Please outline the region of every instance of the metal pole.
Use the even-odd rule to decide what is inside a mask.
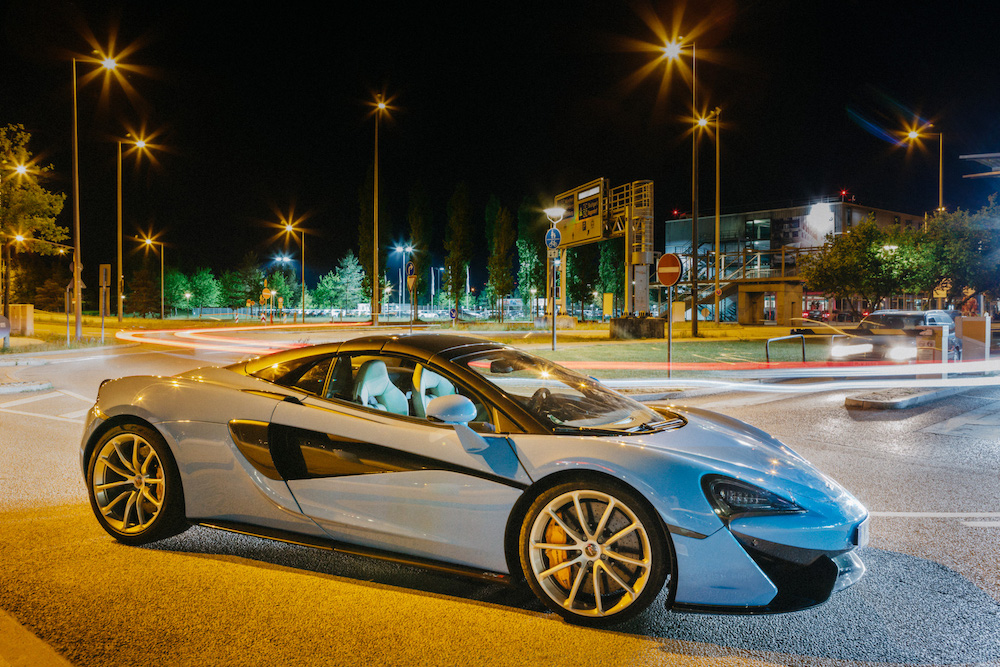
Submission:
[[[160,311],[161,319],[163,321],[165,314],[164,283],[165,249],[164,245],[161,242],[160,246],[161,258],[161,307]]]
[[[673,292],[674,288],[670,285],[668,295],[668,331],[667,342],[668,362],[667,373],[669,379],[671,377],[672,353],[672,332],[673,310]]]
[[[550,260],[551,272],[551,287],[550,312],[552,319],[552,350],[556,351],[556,314],[555,310],[556,304],[556,276],[555,255],[554,253]]]
[[[718,106],[715,110],[716,137],[715,138],[716,148],[715,165],[716,169],[715,196],[716,194],[715,209],[715,264],[714,268],[715,280],[714,320],[717,325],[720,320],[719,312],[720,300],[720,278],[719,274],[720,266],[720,203],[721,199],[720,192],[720,148],[721,138],[719,128],[719,118],[721,110]]]
[[[698,282],[697,278],[698,270],[697,256],[698,252],[698,147],[699,129],[696,125],[692,134],[692,268],[691,273],[692,337],[698,337]],[[692,42],[692,109],[693,115],[697,120],[698,114],[696,88],[696,47]]]
[[[305,251],[304,247],[305,239],[305,234],[303,229],[300,235],[302,235],[301,244],[301,259],[302,281],[302,323],[305,324],[306,314],[306,297],[305,274]]]
[[[123,306],[122,302],[123,292],[123,214],[122,173],[122,143],[119,139],[117,143],[117,317],[120,325],[123,320]],[[102,299],[102,313],[104,302]]]
[[[81,263],[81,250],[79,198],[78,132],[77,121],[77,90],[76,59],[72,58],[72,106],[73,110],[72,141],[73,213],[74,250],[73,265],[73,289],[75,325],[75,339],[80,342],[82,335]]]
[[[371,278],[372,294],[372,325],[378,325],[378,314],[380,283],[379,279],[378,244],[379,182],[378,177],[379,161],[378,138],[379,132],[380,110],[376,107],[375,118],[375,148],[374,171],[374,211],[373,244],[373,270]]]
[[[943,200],[943,133],[939,133],[939,202],[938,211],[944,211]]]

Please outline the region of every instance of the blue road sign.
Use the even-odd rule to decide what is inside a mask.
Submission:
[[[407,277],[411,276],[415,274],[415,266],[414,262],[410,261],[406,264],[405,270],[405,274]]]
[[[560,245],[561,239],[561,233],[557,228],[553,227],[546,232],[545,241],[546,246],[551,249],[556,249]]]
[[[456,309],[452,308],[449,311],[450,317],[451,319],[455,319],[457,315]]]

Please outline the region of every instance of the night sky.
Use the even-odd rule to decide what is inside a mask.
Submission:
[[[921,215],[937,206],[937,140],[907,150],[879,135],[922,120],[944,134],[945,204],[978,209],[1000,185],[997,179],[962,179],[986,167],[958,159],[959,155],[1000,151],[995,41],[1000,11],[993,3],[766,1],[668,3],[564,2],[496,3],[340,3],[124,2],[0,1],[0,123],[23,123],[33,136],[32,149],[56,168],[48,188],[71,193],[71,54],[89,55],[88,29],[102,47],[116,34],[116,51],[135,46],[126,61],[142,70],[126,73],[132,97],[116,84],[102,97],[100,78],[81,85],[92,64],[78,65],[84,281],[95,285],[98,263],[114,263],[116,139],[129,128],[159,130],[157,164],[125,158],[124,196],[126,236],[152,229],[167,243],[167,262],[189,272],[198,267],[233,268],[248,250],[267,260],[284,247],[267,224],[288,211],[307,216],[307,276],[310,286],[358,242],[359,190],[374,156],[374,123],[368,106],[375,93],[386,91],[396,109],[380,131],[381,218],[404,241],[409,191],[419,180],[430,195],[439,238],[432,250],[440,264],[447,200],[460,180],[470,185],[477,224],[492,193],[513,210],[525,196],[550,204],[552,195],[602,176],[614,186],[643,178],[655,181],[657,222],[690,209],[690,85],[678,68],[655,67],[646,78],[636,75],[657,55],[635,45],[658,42],[660,34],[696,36],[699,106],[722,109],[722,210],[751,210],[833,195],[845,187],[860,203]],[[701,153],[701,212],[708,215],[714,204],[714,145],[706,136]],[[474,266],[474,281],[485,281],[485,255]],[[59,222],[73,226],[69,200]]]

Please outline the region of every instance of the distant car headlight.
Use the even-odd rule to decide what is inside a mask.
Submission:
[[[917,355],[917,350],[915,347],[911,347],[897,346],[899,347],[894,347],[889,350],[887,355],[891,360],[898,361],[904,361],[916,359]]]
[[[856,344],[841,344],[831,345],[830,356],[840,358],[849,356],[867,354],[872,352],[874,346],[870,343],[860,343]]]
[[[796,504],[762,488],[730,478],[722,477],[710,477],[704,484],[706,495],[720,517],[726,521],[736,516],[748,514],[767,514],[800,513],[806,511]]]

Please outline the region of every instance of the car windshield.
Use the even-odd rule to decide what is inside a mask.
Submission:
[[[662,428],[673,421],[636,401],[608,389],[594,379],[574,372],[543,359],[513,349],[503,349],[457,358],[454,363],[465,366],[502,391],[544,423],[551,425],[556,432],[585,431],[616,433],[637,433]]]

